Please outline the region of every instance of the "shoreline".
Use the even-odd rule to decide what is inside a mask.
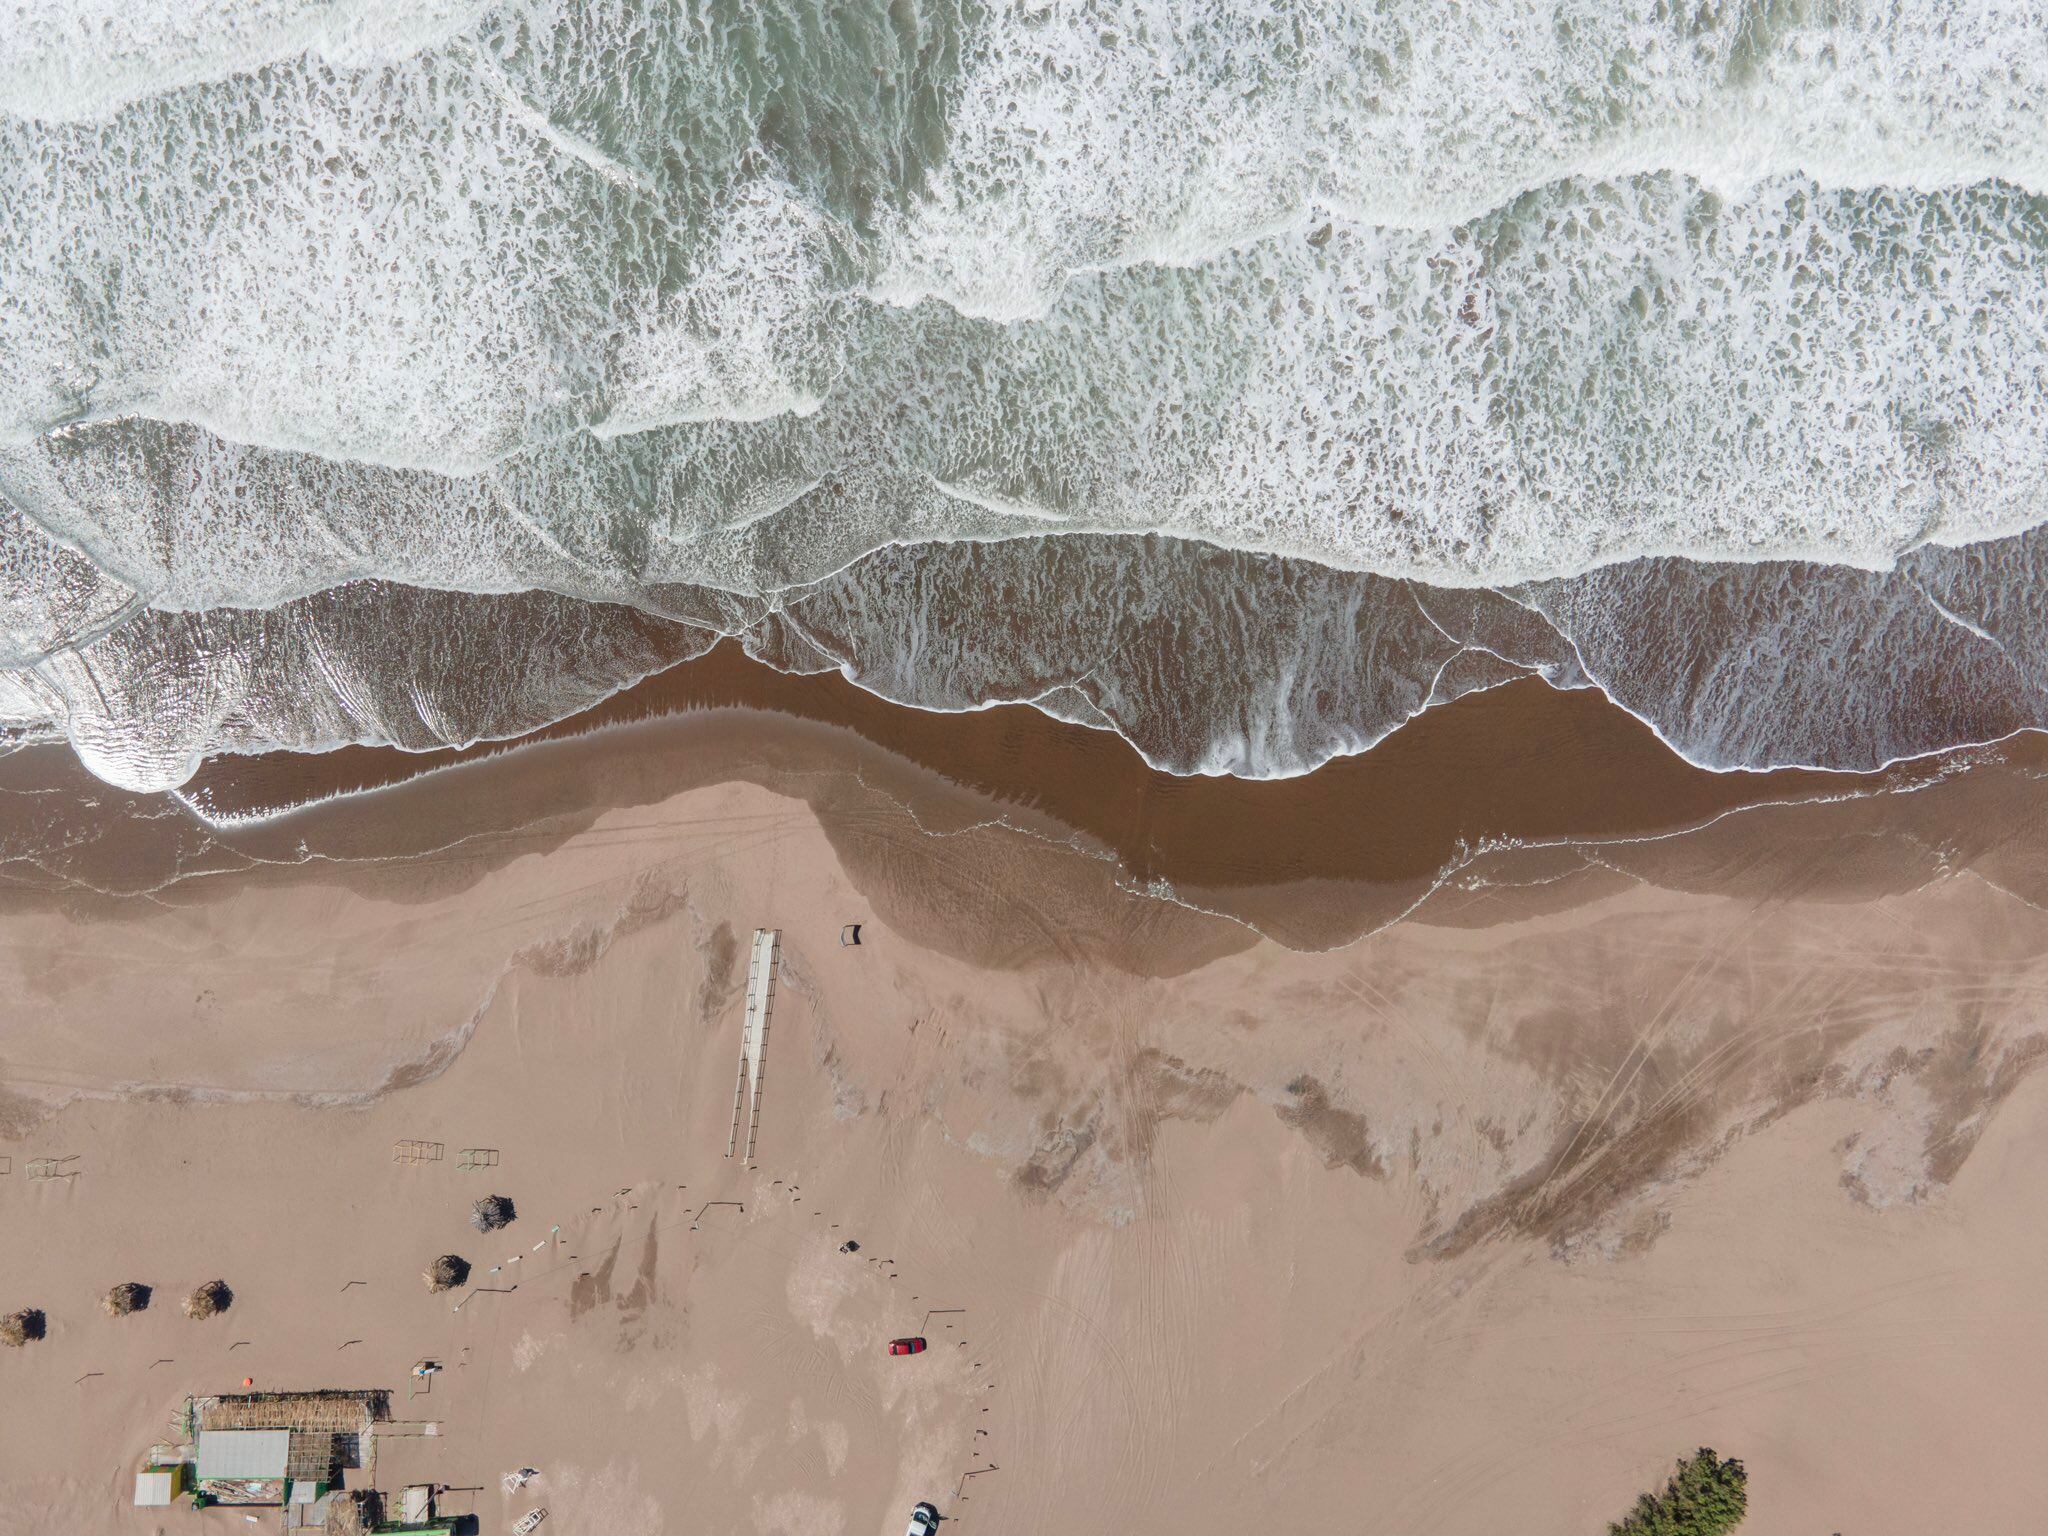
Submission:
[[[385,747],[210,760],[178,795],[133,795],[93,781],[63,747],[30,748],[0,761],[0,805],[34,808],[41,825],[5,825],[10,906],[204,891],[202,876],[333,876],[337,865],[417,857],[466,839],[501,839],[520,827],[583,825],[607,807],[653,803],[691,785],[741,777],[808,800],[831,829],[835,797],[879,794],[924,830],[945,835],[990,820],[1110,865],[1120,883],[1238,921],[1298,948],[1330,948],[1406,915],[1453,922],[1491,921],[1485,891],[1557,882],[1594,861],[1655,882],[1712,883],[1698,850],[1746,839],[1727,822],[1763,817],[1796,826],[1799,840],[1872,837],[1871,801],[1901,810],[1887,859],[1860,856],[1841,881],[1844,893],[1930,876],[1927,846],[1968,842],[1987,805],[2005,815],[2013,788],[2048,770],[2048,739],[2030,735],[1873,772],[1701,770],[1678,758],[1644,725],[1593,690],[1560,691],[1531,678],[1433,708],[1372,750],[1291,780],[1184,779],[1149,768],[1122,739],[1013,704],[948,716],[891,704],[833,675],[777,673],[729,644],[646,680],[587,712],[510,742],[416,754]]]

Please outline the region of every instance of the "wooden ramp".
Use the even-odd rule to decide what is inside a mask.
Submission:
[[[735,1156],[740,1150],[743,1121],[745,1126],[745,1159],[751,1161],[758,1131],[765,1048],[779,952],[779,930],[756,929],[753,939],[746,996],[736,1096],[727,1156]]]

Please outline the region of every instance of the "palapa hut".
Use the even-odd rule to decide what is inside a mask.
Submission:
[[[479,1199],[474,1203],[471,1220],[473,1226],[480,1232],[490,1232],[506,1226],[516,1218],[516,1211],[510,1197],[494,1194]]]
[[[436,1258],[423,1273],[423,1278],[430,1291],[442,1292],[464,1285],[472,1267],[460,1256],[448,1254]]]
[[[46,1333],[46,1321],[44,1313],[40,1309],[28,1308],[15,1311],[0,1318],[0,1344],[15,1348],[23,1347],[27,1342],[44,1338]]]
[[[224,1280],[215,1279],[204,1283],[198,1287],[185,1299],[184,1310],[187,1317],[194,1319],[207,1319],[222,1313],[232,1305],[234,1298],[233,1293]]]
[[[136,1282],[124,1282],[111,1288],[102,1301],[103,1310],[110,1316],[117,1317],[127,1316],[148,1309],[153,1292],[150,1286]]]

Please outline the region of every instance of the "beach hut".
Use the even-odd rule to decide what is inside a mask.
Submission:
[[[135,1507],[163,1507],[171,1505],[183,1490],[185,1467],[181,1462],[166,1466],[153,1466],[137,1472],[134,1500]]]
[[[224,1280],[215,1279],[201,1284],[184,1299],[183,1310],[188,1318],[199,1320],[215,1317],[228,1309],[233,1303],[233,1293]]]
[[[286,1429],[202,1430],[197,1434],[196,1490],[212,1502],[241,1505],[280,1505],[285,1502],[286,1484],[291,1455],[292,1432]]]
[[[480,1232],[492,1232],[508,1225],[516,1218],[516,1211],[513,1203],[509,1197],[493,1194],[474,1201],[470,1223]]]
[[[430,1290],[438,1293],[463,1285],[467,1280],[471,1271],[471,1265],[459,1255],[442,1255],[433,1261],[423,1272],[423,1280]]]
[[[124,1282],[111,1288],[103,1299],[102,1306],[107,1315],[117,1317],[129,1316],[148,1309],[153,1292],[149,1285],[137,1282]]]

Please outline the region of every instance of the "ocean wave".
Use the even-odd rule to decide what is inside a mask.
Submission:
[[[717,636],[631,609],[531,593],[487,598],[362,582],[264,611],[220,610],[202,614],[142,613],[126,625],[56,655],[27,675],[34,690],[0,695],[0,710],[43,702],[48,713],[8,723],[60,730],[89,771],[122,788],[153,791],[181,785],[211,754],[326,750],[353,744],[394,745],[411,751],[511,737],[576,713],[652,672],[703,652]]]
[[[2041,232],[2028,195],[2048,187],[2048,12],[2036,7],[1742,7],[1676,19],[1666,9],[1482,7],[1475,13],[1259,5],[859,8],[523,4],[433,22],[433,46],[361,3],[346,24],[392,44],[352,65],[326,51],[254,52],[221,78],[185,83],[169,51],[219,36],[314,25],[287,0],[237,0],[191,16],[174,0],[122,22],[163,86],[100,116],[0,118],[0,217],[16,235],[0,253],[0,342],[16,365],[0,385],[0,442],[68,423],[139,415],[202,426],[238,443],[451,474],[475,473],[568,434],[813,410],[871,359],[926,347],[947,324],[891,311],[933,298],[970,317],[1109,326],[1175,287],[1133,267],[1220,267],[1249,288],[1194,299],[1276,328],[1273,346],[1355,370],[1350,340],[1453,344],[1418,268],[1486,271],[1503,256],[1503,319],[1526,328],[1615,302],[1643,306],[1644,366],[1687,367],[1675,329],[1811,322],[1799,361],[1820,369],[1882,318],[1924,346],[1887,260],[1902,228],[1959,281],[1922,325],[1952,324],[1984,303],[2032,303]],[[105,34],[106,18],[59,4],[24,16],[25,57]],[[1840,315],[1796,287],[1805,243],[1841,270]],[[1378,337],[1329,335],[1333,302],[1377,316]],[[1534,236],[1561,238],[1550,292],[1525,267]],[[1206,311],[1193,317],[1258,360],[1259,340]],[[2011,292],[1982,292],[2000,261],[2019,265]]]
[[[1443,588],[1171,541],[1076,538],[889,550],[792,599],[757,628],[785,627],[860,685],[899,702],[937,710],[1079,698],[1086,710],[1047,712],[1117,731],[1160,770],[1291,777],[1376,744],[1425,709],[1521,676],[1603,691],[1694,764],[1719,769],[1801,766],[1853,771],[2048,725],[2048,646],[2024,615],[2048,568],[2048,532],[1961,549],[1923,549],[1882,574],[1792,562],[1637,561],[1508,591]]]
[[[9,0],[0,15],[0,112],[49,121],[75,121],[108,115],[131,102],[308,56],[350,68],[375,68],[444,43],[476,22],[489,0],[162,0]]]
[[[376,455],[270,447],[146,417],[105,417],[0,443],[0,495],[161,606],[266,605],[356,576],[487,591],[536,586],[625,601],[650,582],[703,584],[756,593],[809,582],[884,544],[1048,531],[1161,533],[1440,585],[1500,586],[1649,557],[1807,561],[1883,570],[1910,548],[2007,536],[2048,518],[2048,204],[2003,185],[1924,194],[1773,183],[1735,205],[1678,178],[1631,183],[1550,187],[1475,225],[1428,233],[1329,227],[1189,269],[1137,268],[1076,281],[1044,322],[1002,327],[939,307],[859,311],[828,335],[832,354],[796,368],[776,351],[791,333],[750,314],[741,250],[689,269],[705,276],[674,324],[634,325],[611,353],[573,365],[602,383],[577,410],[616,429],[540,434],[483,410],[444,418],[423,406],[432,371],[368,351],[296,390],[262,372],[287,366],[252,328],[207,362],[208,377],[250,409],[284,412],[308,440],[327,416],[360,437],[385,419],[508,449],[483,467],[409,467]],[[624,430],[680,414],[710,397],[724,413]],[[205,574],[210,590],[187,594],[169,566]],[[735,409],[752,392],[780,408]]]
[[[519,731],[723,633],[790,667],[828,667],[925,709],[1016,699],[1124,736],[1172,771],[1287,775],[1368,746],[1422,708],[1520,674],[1603,688],[1698,763],[1859,765],[2037,722],[2040,673],[2019,618],[2048,501],[2048,13],[2041,4],[1347,7],[1241,0],[1055,6],[517,3],[492,7],[17,0],[0,40],[0,720],[65,733],[117,783],[173,783],[199,753],[370,740],[426,745]],[[368,613],[390,603],[392,635],[430,647],[428,621],[537,624],[542,650],[497,713],[401,654],[379,659]]]
[[[1197,264],[1267,231],[1301,225],[1320,207],[1354,223],[1425,230],[1472,221],[1553,183],[1673,172],[1731,199],[1770,179],[1801,176],[1831,187],[1933,189],[1995,179],[2048,190],[2048,7],[1863,4],[1703,6],[1491,3],[1437,7],[1204,0],[1163,8],[1134,1],[1050,7],[1001,6],[963,41],[947,153],[914,203],[890,219],[874,293],[898,304],[936,296],[965,312],[1002,320],[1041,317],[1069,273],[1138,263]]]
[[[571,715],[646,675],[735,636],[754,657],[787,672],[838,671],[869,692],[920,710],[958,713],[1009,701],[1122,737],[1155,768],[1182,775],[1293,776],[1373,746],[1425,710],[1522,677],[1604,692],[1694,764],[1720,769],[1802,766],[1854,771],[2048,725],[2048,650],[2029,614],[2048,560],[2048,531],[1960,550],[1923,549],[1884,574],[1783,562],[1640,561],[1508,591],[1438,587],[1178,540],[1079,535],[889,547],[769,602],[687,587],[658,593],[664,613],[535,593],[471,596],[365,581],[268,609],[174,614],[143,608],[31,666],[0,674],[0,721],[14,732],[64,733],[93,772],[126,789],[174,788],[208,755],[390,743],[413,751],[510,738]]]

